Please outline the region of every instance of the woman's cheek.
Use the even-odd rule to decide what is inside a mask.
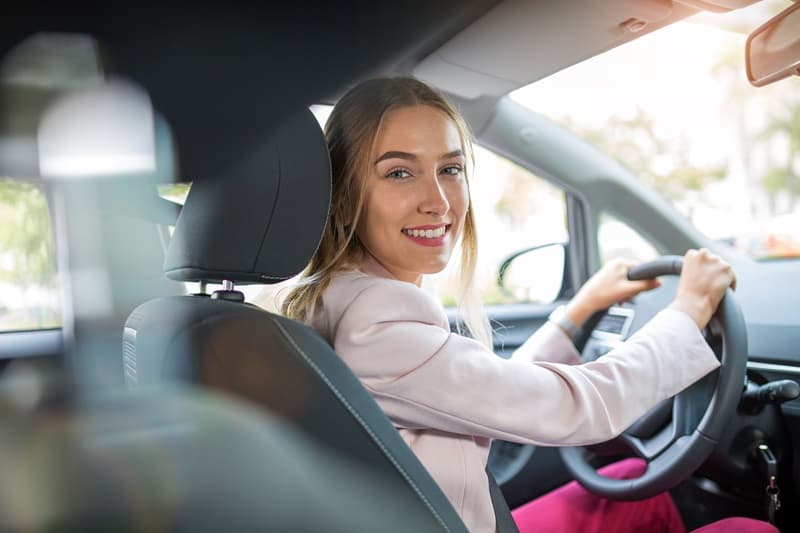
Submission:
[[[468,186],[465,180],[460,180],[458,183],[458,189],[456,197],[452,203],[451,201],[451,209],[457,213],[459,221],[463,225],[470,199]]]

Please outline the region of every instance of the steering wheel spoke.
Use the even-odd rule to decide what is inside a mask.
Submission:
[[[718,373],[715,371],[696,382],[673,398],[673,417],[672,424],[679,435],[689,435],[698,427],[708,407],[715,390]]]
[[[653,460],[671,445],[681,435],[677,435],[673,424],[669,424],[663,428],[650,438],[642,438],[631,435],[627,433],[623,433],[620,438],[631,451],[641,458],[649,462]]]

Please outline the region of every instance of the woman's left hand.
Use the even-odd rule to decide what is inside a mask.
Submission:
[[[567,315],[578,326],[592,314],[620,302],[627,301],[640,292],[660,287],[660,282],[656,279],[637,281],[629,281],[627,277],[628,271],[638,263],[631,260],[622,258],[616,258],[609,261],[584,284],[567,306]]]

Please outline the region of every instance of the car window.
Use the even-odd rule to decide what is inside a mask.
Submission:
[[[639,263],[656,259],[660,255],[653,244],[635,229],[607,212],[602,212],[600,218],[597,237],[601,263],[604,264],[611,259],[618,257],[627,258]]]
[[[565,192],[548,181],[537,176],[528,170],[480,145],[475,145],[475,167],[470,179],[471,199],[477,224],[479,251],[476,279],[484,304],[496,304],[530,302],[550,302],[558,295],[563,267],[563,255],[543,253],[533,261],[524,291],[501,290],[497,282],[499,269],[505,259],[522,250],[550,243],[562,243],[567,241],[566,204]],[[431,277],[427,282],[447,307],[455,304],[456,283],[453,275],[455,262],[440,275]],[[556,271],[557,276],[542,275],[546,272]]]
[[[0,332],[47,329],[60,327],[61,323],[58,284],[56,272],[54,243],[45,195],[39,187],[30,183],[8,179],[0,179]]]
[[[174,182],[176,183],[160,184],[157,186],[158,194],[160,197],[177,204],[183,207],[187,196],[191,187],[191,182]]]
[[[800,81],[797,77],[764,87],[752,87],[745,78],[744,52],[747,33],[789,4],[786,0],[731,13],[731,18],[717,14],[702,14],[674,24],[578,64],[512,93],[512,99],[553,119],[612,156],[670,201],[685,218],[705,235],[757,259],[800,258]]]

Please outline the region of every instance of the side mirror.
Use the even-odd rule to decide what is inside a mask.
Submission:
[[[794,74],[800,76],[800,1],[789,7],[752,32],[746,41],[746,61],[747,75],[751,84],[755,86],[763,86]]]
[[[549,243],[521,250],[510,255],[501,264],[498,275],[498,286],[504,294],[520,302],[538,302],[547,303],[555,301],[562,291],[566,270],[566,243]]]

